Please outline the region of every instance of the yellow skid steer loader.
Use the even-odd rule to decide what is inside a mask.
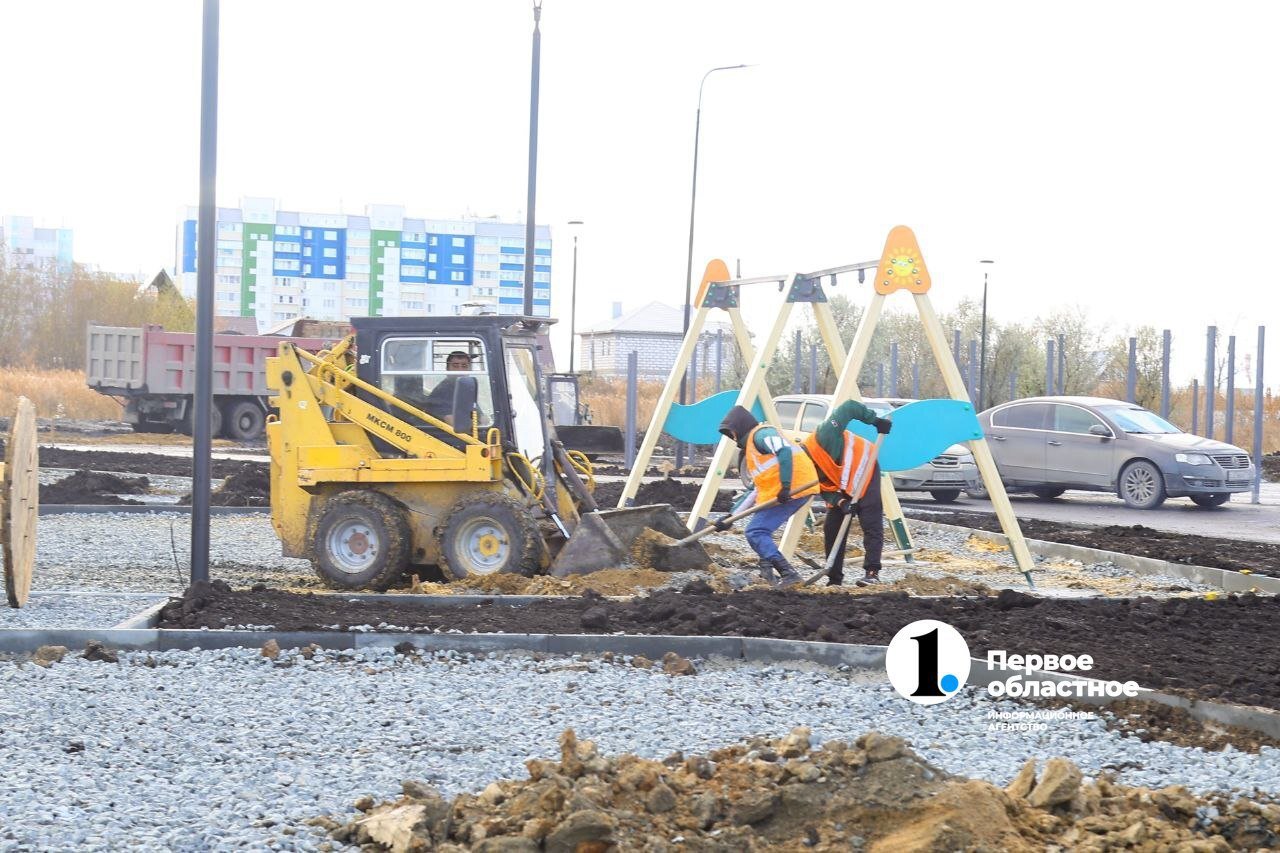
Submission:
[[[271,459],[271,517],[286,556],[310,558],[318,575],[331,586],[344,589],[387,589],[411,566],[438,566],[447,580],[504,572],[530,575],[544,569],[556,577],[628,565],[632,544],[647,528],[677,539],[688,532],[671,506],[664,504],[600,512],[592,497],[593,479],[587,457],[564,450],[551,423],[536,351],[546,320],[488,315],[441,318],[352,318],[354,334],[332,349],[314,355],[285,342],[267,364],[267,383],[274,395],[266,432]],[[709,564],[705,550],[694,544],[683,567]]]

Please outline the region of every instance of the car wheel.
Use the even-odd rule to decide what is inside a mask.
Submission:
[[[1065,488],[1045,486],[1031,487],[1031,492],[1038,498],[1046,500],[1052,500],[1062,495],[1066,490]]]
[[[965,488],[965,494],[971,498],[981,500],[989,499],[989,493],[984,483],[979,482],[979,484],[972,488]]]
[[[1201,494],[1189,496],[1193,503],[1200,507],[1209,508],[1221,506],[1229,501],[1231,496],[1230,493],[1215,493],[1211,494]]]
[[[930,493],[934,501],[941,503],[951,503],[956,501],[960,494],[960,489],[940,489],[938,490],[931,490]]]
[[[1158,467],[1146,460],[1138,460],[1131,463],[1122,470],[1119,480],[1119,495],[1129,507],[1144,510],[1157,508],[1165,501],[1167,494],[1162,474]]]

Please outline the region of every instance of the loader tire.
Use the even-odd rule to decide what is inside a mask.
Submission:
[[[440,567],[446,577],[460,580],[475,576],[508,573],[530,576],[537,569],[542,548],[541,539],[536,522],[528,508],[518,500],[498,492],[486,492],[465,497],[458,501],[451,510],[440,532]]]
[[[351,590],[362,589],[385,590],[400,578],[408,564],[412,546],[411,533],[404,510],[389,497],[378,491],[343,491],[328,501],[316,525],[313,543],[313,567],[319,577],[330,587]]]

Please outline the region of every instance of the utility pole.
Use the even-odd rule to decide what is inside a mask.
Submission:
[[[523,315],[533,316],[533,292],[535,251],[535,225],[537,150],[540,62],[540,28],[541,0],[536,0],[533,7],[534,25],[532,40],[532,53],[528,165],[525,255],[524,262]]]

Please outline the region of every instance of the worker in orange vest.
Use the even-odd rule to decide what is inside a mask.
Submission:
[[[817,473],[810,458],[775,428],[758,422],[746,408],[736,405],[722,421],[718,432],[734,441],[744,453],[743,468],[753,485],[754,493],[738,510],[776,499],[778,503],[755,512],[748,524],[745,533],[748,543],[760,558],[760,574],[769,584],[790,587],[803,581],[799,574],[780,552],[773,540],[773,534],[789,519],[808,505],[808,498],[817,493]],[[721,520],[714,523],[718,530],[728,529],[728,524]],[[773,579],[775,569],[779,580]]]
[[[864,555],[864,579],[858,584],[879,582],[884,536],[879,467],[876,461],[874,445],[846,429],[848,423],[856,419],[872,426],[882,435],[890,432],[891,422],[856,400],[848,400],[837,407],[801,444],[819,473],[821,494],[828,507],[824,524],[824,543],[826,556],[830,557],[833,548],[837,549],[836,559],[828,576],[828,586],[843,584],[843,565],[847,536],[837,542],[845,516],[857,513],[863,537]],[[861,483],[857,494],[851,493]]]

